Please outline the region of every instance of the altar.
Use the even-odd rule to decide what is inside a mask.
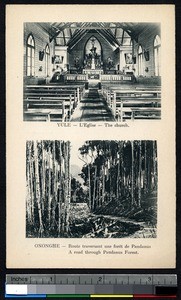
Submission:
[[[103,70],[101,69],[83,69],[83,74],[89,75],[86,77],[98,76],[96,75],[101,76],[99,75],[103,74]]]

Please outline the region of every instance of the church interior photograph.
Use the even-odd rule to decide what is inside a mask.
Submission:
[[[24,26],[24,69],[23,74],[24,80],[23,105],[24,121],[83,122],[120,122],[142,120],[161,120],[161,27],[159,23],[120,23],[116,22],[108,23],[99,22],[95,23],[85,22],[56,23],[46,22],[42,23],[26,22]]]

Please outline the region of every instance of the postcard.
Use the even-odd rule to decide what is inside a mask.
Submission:
[[[175,232],[176,221],[175,176],[175,20],[174,5],[6,5],[6,47],[7,165],[7,268],[14,268],[174,268],[176,247]]]

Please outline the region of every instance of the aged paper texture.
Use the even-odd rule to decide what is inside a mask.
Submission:
[[[175,268],[175,227],[176,223],[175,214],[176,207],[175,192],[175,50],[174,5],[38,5],[6,5],[6,67],[7,119],[7,268],[14,268]],[[87,22],[104,22],[159,23],[161,30],[161,118],[153,120],[136,120],[126,122],[127,126],[118,126],[125,123],[93,122],[89,123],[79,122],[66,122],[61,125],[56,122],[26,122],[23,116],[23,109],[24,28],[25,24],[33,22]],[[156,187],[156,205],[154,226],[143,232],[146,215],[138,222],[120,215],[115,218],[109,216],[108,210],[104,217],[102,210],[98,210],[87,223],[71,223],[72,232],[70,228],[70,222],[75,210],[70,216],[69,197],[75,202],[78,197],[76,193],[81,193],[81,197],[85,196],[86,191],[92,206],[101,207],[101,203],[108,200],[114,202],[112,190],[115,184],[115,195],[120,195],[119,184],[121,180],[129,180],[132,175],[132,186],[126,183],[131,196],[131,206],[141,207],[139,195],[147,183]],[[85,162],[80,163],[78,172],[85,167],[82,177],[84,181],[88,171],[86,185],[90,184],[91,178],[90,174],[92,166],[92,192],[79,187],[72,187],[71,194],[67,192],[73,182],[68,179],[76,170],[78,156]],[[130,175],[121,179],[117,177],[117,182],[110,182],[111,167],[121,168],[120,161],[128,164],[129,152],[132,157],[133,164],[128,167]],[[52,189],[56,188],[58,200],[47,198],[52,193],[50,189],[51,183],[46,188],[46,178],[50,178],[47,165],[53,170],[53,180]],[[55,177],[57,182],[62,178],[66,195],[60,217],[59,208],[61,197],[61,187],[55,185]],[[143,155],[149,176],[145,179],[140,161]],[[82,200],[77,207],[84,215],[88,205]],[[133,188],[134,169],[138,172],[140,167],[140,179],[135,179],[137,190]],[[44,196],[47,200],[47,211],[41,201],[43,195],[39,191],[44,184]],[[29,200],[31,193],[36,193],[36,201],[33,205]],[[98,159],[103,157],[104,161],[99,171],[96,164]],[[132,59],[131,55],[126,53],[125,60],[128,65]],[[110,186],[106,193],[105,175]],[[149,53],[145,50],[145,60],[149,60]],[[138,200],[134,201],[134,193],[138,193]],[[86,145],[90,145],[89,150],[85,155]],[[123,205],[119,208],[124,210],[127,204]],[[88,225],[93,227],[86,232]],[[106,159],[111,152],[111,159]],[[152,208],[147,208],[147,215]],[[95,52],[92,61],[94,65]],[[153,225],[153,219],[148,223]],[[53,228],[57,228],[56,235]],[[46,232],[45,227],[51,230]],[[90,149],[94,149],[90,155]],[[70,164],[72,172],[70,176]],[[137,208],[136,214],[140,213]],[[125,168],[122,172],[126,174]],[[97,172],[102,172],[102,176]],[[32,226],[32,217],[34,221]]]

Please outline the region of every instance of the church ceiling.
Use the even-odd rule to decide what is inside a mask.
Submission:
[[[61,22],[62,23],[55,22],[50,23],[38,23],[43,29],[49,33],[50,41],[51,43],[54,39],[57,45],[68,46],[70,50],[88,33],[93,33],[91,34],[97,33],[101,36],[108,41],[108,42],[112,47],[116,48],[120,46],[129,45],[131,44],[131,40],[137,40],[140,33],[144,30],[151,27],[158,27],[160,24],[152,23],[141,23],[121,22],[123,23],[115,22],[110,23],[100,22],[80,22],[82,23],[74,22],[67,23]]]

